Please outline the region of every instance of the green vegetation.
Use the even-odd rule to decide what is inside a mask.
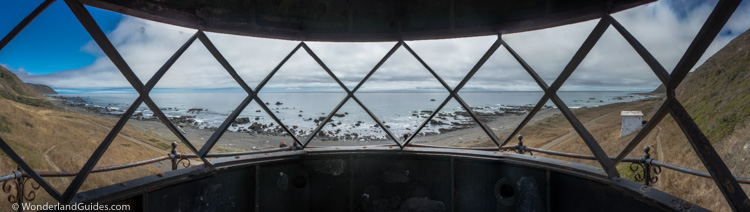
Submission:
[[[157,143],[159,142],[159,140],[155,138],[150,138],[149,141]]]
[[[636,172],[633,172],[630,168],[631,163],[625,162],[623,162],[617,165],[617,169],[619,173],[621,178],[628,179],[632,181],[636,181],[635,178],[635,176]],[[643,170],[638,169],[640,170],[637,171],[641,174],[643,173]]]
[[[126,144],[121,144],[122,146],[129,147],[132,145],[128,143],[124,143]]]
[[[51,103],[47,101],[40,99],[31,98],[21,97],[17,97],[13,100],[15,101],[23,104],[40,107],[47,106],[51,106]]]
[[[733,133],[736,126],[741,126],[749,121],[750,113],[750,71],[746,68],[750,66],[750,56],[747,52],[750,47],[750,33],[743,33],[710,58],[687,78],[677,90],[677,96],[697,124],[711,141],[718,141]]]
[[[12,129],[11,131],[12,123],[4,116],[0,116],[0,132],[7,133],[11,133]]]
[[[158,146],[161,148],[167,150],[165,149],[169,149],[172,147],[168,144],[162,143],[157,143],[157,147]]]

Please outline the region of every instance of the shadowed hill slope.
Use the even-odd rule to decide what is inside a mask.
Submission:
[[[677,97],[685,107],[711,141],[717,141],[733,133],[737,127],[745,126],[750,114],[750,31],[746,31],[733,40],[694,71],[682,84],[676,91]]]
[[[44,95],[45,94],[58,94],[55,90],[50,87],[46,85],[38,84],[26,83],[27,86],[31,88],[34,92]]]

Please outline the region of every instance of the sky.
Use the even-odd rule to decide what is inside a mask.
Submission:
[[[130,85],[94,42],[62,1],[57,1],[36,19],[0,52],[0,64],[15,73],[26,82],[46,84],[61,92],[134,92]],[[614,14],[612,15],[641,42],[669,72],[673,69],[713,8],[717,1],[681,0],[663,0]],[[88,7],[97,22],[126,61],[142,81],[146,82],[196,30],[140,19],[94,8]],[[649,91],[661,84],[646,64],[614,28],[610,27],[561,89],[565,91],[613,90],[622,91]],[[574,24],[533,31],[503,35],[503,39],[527,61],[549,85],[553,82],[594,27],[598,19]],[[255,87],[299,42],[292,41],[238,36],[207,32],[210,39],[249,85]],[[239,86],[210,54],[200,42],[196,41],[174,65],[156,86],[155,92],[169,92],[191,90],[238,90]],[[478,37],[407,42],[452,88],[464,77],[495,40],[497,36]],[[312,49],[351,90],[393,46],[395,42],[349,43],[306,42]],[[440,91],[445,90],[414,57],[402,47],[363,85],[361,91]],[[465,86],[464,91],[541,91],[536,83],[504,48],[500,48]],[[305,51],[297,51],[262,90],[268,91],[342,91]],[[750,3],[744,1],[698,63],[700,64],[738,35],[750,28]],[[42,0],[15,1],[1,0],[0,13],[5,21],[0,22],[0,36],[4,36]]]

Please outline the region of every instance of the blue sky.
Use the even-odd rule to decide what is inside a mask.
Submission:
[[[0,63],[6,64],[14,69],[23,68],[33,74],[48,74],[53,72],[80,68],[91,64],[96,59],[96,55],[90,52],[82,51],[81,48],[92,39],[87,33],[67,7],[64,1],[56,1],[27,27],[10,43],[0,52]],[[42,1],[38,0],[3,0],[0,4],[0,13],[6,21],[0,22],[0,35],[4,36]],[[121,20],[122,15],[104,10],[92,9],[90,11],[105,32],[111,32]]]
[[[94,43],[63,1],[57,1],[37,18],[0,52],[0,64],[13,71],[26,81],[47,84],[57,89],[82,90],[121,90],[128,85]],[[680,0],[664,0],[612,15],[647,47],[668,70],[674,66],[713,7],[716,1]],[[194,30],[139,19],[89,7],[90,12],[143,82],[192,34]],[[588,57],[562,89],[568,90],[647,90],[659,85],[658,81],[632,50],[621,52],[612,50],[627,47],[627,43],[610,28]],[[595,20],[556,28],[505,35],[505,39],[549,82],[553,80],[593,27]],[[211,39],[251,86],[256,83],[289,51],[297,42],[234,36],[209,33]],[[446,40],[409,42],[409,44],[450,83],[456,83],[494,40],[494,36]],[[317,43],[308,43],[347,85],[354,85],[393,44]],[[218,64],[210,58],[204,48],[193,45],[173,68],[186,72],[181,74],[171,70],[157,88],[238,88],[227,74],[217,74],[213,71],[223,72]],[[538,90],[535,84],[507,54],[499,51],[482,69],[503,71],[501,76],[483,70],[467,85],[467,89],[486,90]],[[441,87],[433,80],[418,80],[430,78],[426,73],[406,75],[402,69],[420,69],[420,65],[407,55],[399,52],[382,67],[383,76],[374,76],[372,81],[381,81],[381,87],[368,82],[364,88],[379,89],[419,89]],[[318,88],[336,88],[331,79],[319,70],[312,74],[306,69],[317,69],[311,59],[295,55],[291,63],[282,68],[283,74],[269,84],[270,89]],[[0,22],[0,37],[9,31],[39,4],[42,0],[0,0],[0,13],[4,21]],[[750,3],[744,1],[703,59],[717,51],[730,40],[750,27]],[[445,52],[460,54],[464,59],[445,59]],[[613,74],[603,75],[597,72],[608,68]],[[81,80],[92,82],[80,87]],[[605,86],[602,81],[613,82]],[[358,59],[353,64],[352,57]]]

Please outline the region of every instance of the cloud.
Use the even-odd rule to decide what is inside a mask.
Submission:
[[[682,1],[660,1],[612,15],[633,34],[669,72],[673,69],[713,8],[715,2],[681,5]],[[563,86],[562,90],[650,90],[661,84],[646,64],[614,28],[610,27],[575,72]],[[144,84],[196,30],[189,29],[125,16],[115,30],[107,35]],[[534,31],[504,35],[503,37],[549,85],[553,82],[591,31],[598,20],[594,20],[575,24]],[[208,33],[212,41],[247,83],[254,87],[297,45],[297,41],[267,39]],[[407,42],[415,52],[453,88],[477,62],[495,40],[496,36]],[[352,89],[393,46],[396,42],[358,43],[307,42],[313,50],[341,81]],[[239,88],[238,84],[226,72],[200,42],[196,41],[171,68],[158,84],[156,88]],[[93,41],[81,49],[98,57],[94,63],[84,68],[61,71],[46,75],[39,75],[17,72],[26,81],[47,84],[57,88],[78,88],[129,87],[128,83]],[[415,89],[426,90],[441,90],[442,86],[423,66],[402,47],[363,85],[362,91]],[[466,85],[465,90],[540,90],[536,83],[502,46]],[[300,90],[341,90],[332,79],[304,50],[299,49],[268,83],[264,89],[273,90],[293,89]],[[699,64],[750,26],[750,6],[743,4],[733,16],[701,60]]]

